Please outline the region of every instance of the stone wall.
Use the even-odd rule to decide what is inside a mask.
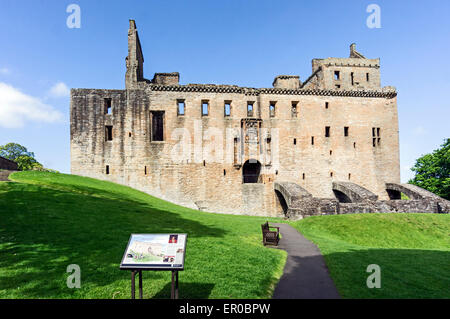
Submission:
[[[400,179],[396,90],[392,88],[381,88],[375,74],[370,80],[371,86],[359,87],[330,88],[322,71],[317,85],[301,84],[298,76],[277,76],[273,88],[249,88],[230,85],[189,84],[180,86],[178,73],[157,73],[151,82],[143,77],[143,57],[135,23],[131,21],[128,36],[128,52],[125,90],[71,89],[71,173],[113,181],[139,189],[153,195],[185,206],[214,212],[271,216],[283,216],[282,204],[274,189],[274,182],[294,182],[317,198],[334,198],[332,183],[336,181],[348,181],[363,186],[381,199],[389,199],[385,186],[386,181],[398,183]],[[249,160],[256,160],[261,164],[259,183],[253,184],[243,183],[244,167]],[[329,213],[337,210],[336,200],[321,200],[316,204],[306,205],[305,215]],[[372,63],[355,57],[335,61],[349,64],[340,72],[343,79]],[[155,112],[163,112],[163,141],[152,140],[152,129],[155,125]],[[105,104],[110,98],[112,114],[107,114]],[[179,115],[178,104],[181,100],[184,104],[184,113]],[[208,115],[202,115],[202,105],[207,101]],[[226,115],[225,104],[230,106],[230,114]],[[253,106],[253,112],[249,115],[248,104]],[[318,211],[309,207],[321,206]],[[329,67],[321,61],[321,68]],[[112,140],[107,140],[110,129]],[[373,72],[380,72],[375,66]]]

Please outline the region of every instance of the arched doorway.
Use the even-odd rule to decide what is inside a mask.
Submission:
[[[282,193],[277,190],[275,190],[276,198],[276,211],[277,215],[286,215],[288,210],[288,206],[284,197],[282,194]]]
[[[258,183],[261,169],[261,165],[259,161],[250,159],[245,162],[243,166],[243,183]]]
[[[342,203],[350,203],[352,202],[350,198],[344,193],[338,190],[334,189],[333,190],[335,196],[341,204]]]

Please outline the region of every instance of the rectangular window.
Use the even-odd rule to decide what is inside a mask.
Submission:
[[[295,101],[293,103],[292,101],[291,110],[291,115],[293,118],[297,117],[298,109],[298,103],[299,102]]]
[[[336,87],[335,85],[336,89],[340,89],[341,85],[336,85]]]
[[[180,117],[181,116],[185,115],[185,101],[183,100],[177,100],[178,110],[177,108],[177,113]]]
[[[293,143],[295,146],[297,144],[297,140],[298,139],[294,138]]]
[[[249,117],[253,117],[253,102],[248,102],[247,107],[247,116]]]
[[[106,171],[105,171],[107,175],[110,173],[109,166],[110,165],[106,165]]]
[[[340,80],[340,71],[334,71],[334,79],[336,80]]]
[[[311,139],[311,145],[314,145],[314,136],[312,136]]]
[[[325,102],[325,107],[327,110],[329,106],[329,102]]]
[[[327,126],[325,128],[325,137],[330,137],[330,128],[331,127]]]
[[[380,128],[372,128],[372,141],[373,147],[379,146],[380,144],[381,139],[380,138]]]
[[[207,100],[203,101],[202,102],[201,112],[202,116],[208,116],[209,114],[209,101],[205,101]]]
[[[271,117],[275,117],[275,106],[276,102],[270,102],[269,109],[270,118]]]
[[[354,83],[354,74],[355,73],[351,72],[351,84],[353,87]]]
[[[224,116],[227,117],[231,116],[231,102],[229,101],[225,101],[224,108]]]
[[[104,114],[112,114],[112,99],[110,98],[105,98],[104,101]]]
[[[349,127],[344,127],[344,136],[347,137],[349,136]]]
[[[105,126],[105,141],[112,141],[113,137],[112,131],[113,127],[114,126]]]
[[[164,111],[152,111],[151,114],[151,123],[152,141],[163,141],[164,139]]]
[[[369,73],[366,73],[366,81],[369,82]]]

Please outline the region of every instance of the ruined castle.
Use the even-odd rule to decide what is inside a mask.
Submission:
[[[71,89],[71,173],[121,183],[183,206],[214,212],[298,218],[311,215],[362,212],[441,212],[450,210],[448,202],[420,188],[400,183],[399,158],[399,137],[396,92],[394,86],[380,87],[380,59],[369,59],[358,52],[352,43],[349,58],[312,59],[312,75],[303,81],[296,75],[280,75],[275,77],[272,88],[253,88],[230,85],[202,84],[180,84],[180,73],[156,73],[151,81],[144,77],[143,66],[144,58],[135,22],[131,19],[128,34],[128,55],[126,59],[125,90],[87,89]],[[401,200],[401,193],[408,195],[409,200]]]

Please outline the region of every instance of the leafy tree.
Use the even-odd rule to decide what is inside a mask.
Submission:
[[[8,143],[8,144],[0,146],[0,156],[16,162],[18,165],[19,170],[24,170],[43,169],[43,166],[36,160],[33,152],[29,152],[26,147],[16,143]]]
[[[446,139],[439,149],[435,150],[430,154],[427,154],[419,158],[411,169],[411,170],[415,172],[415,177],[408,182],[412,184],[416,185],[434,193],[446,199],[450,200],[450,138]]]

